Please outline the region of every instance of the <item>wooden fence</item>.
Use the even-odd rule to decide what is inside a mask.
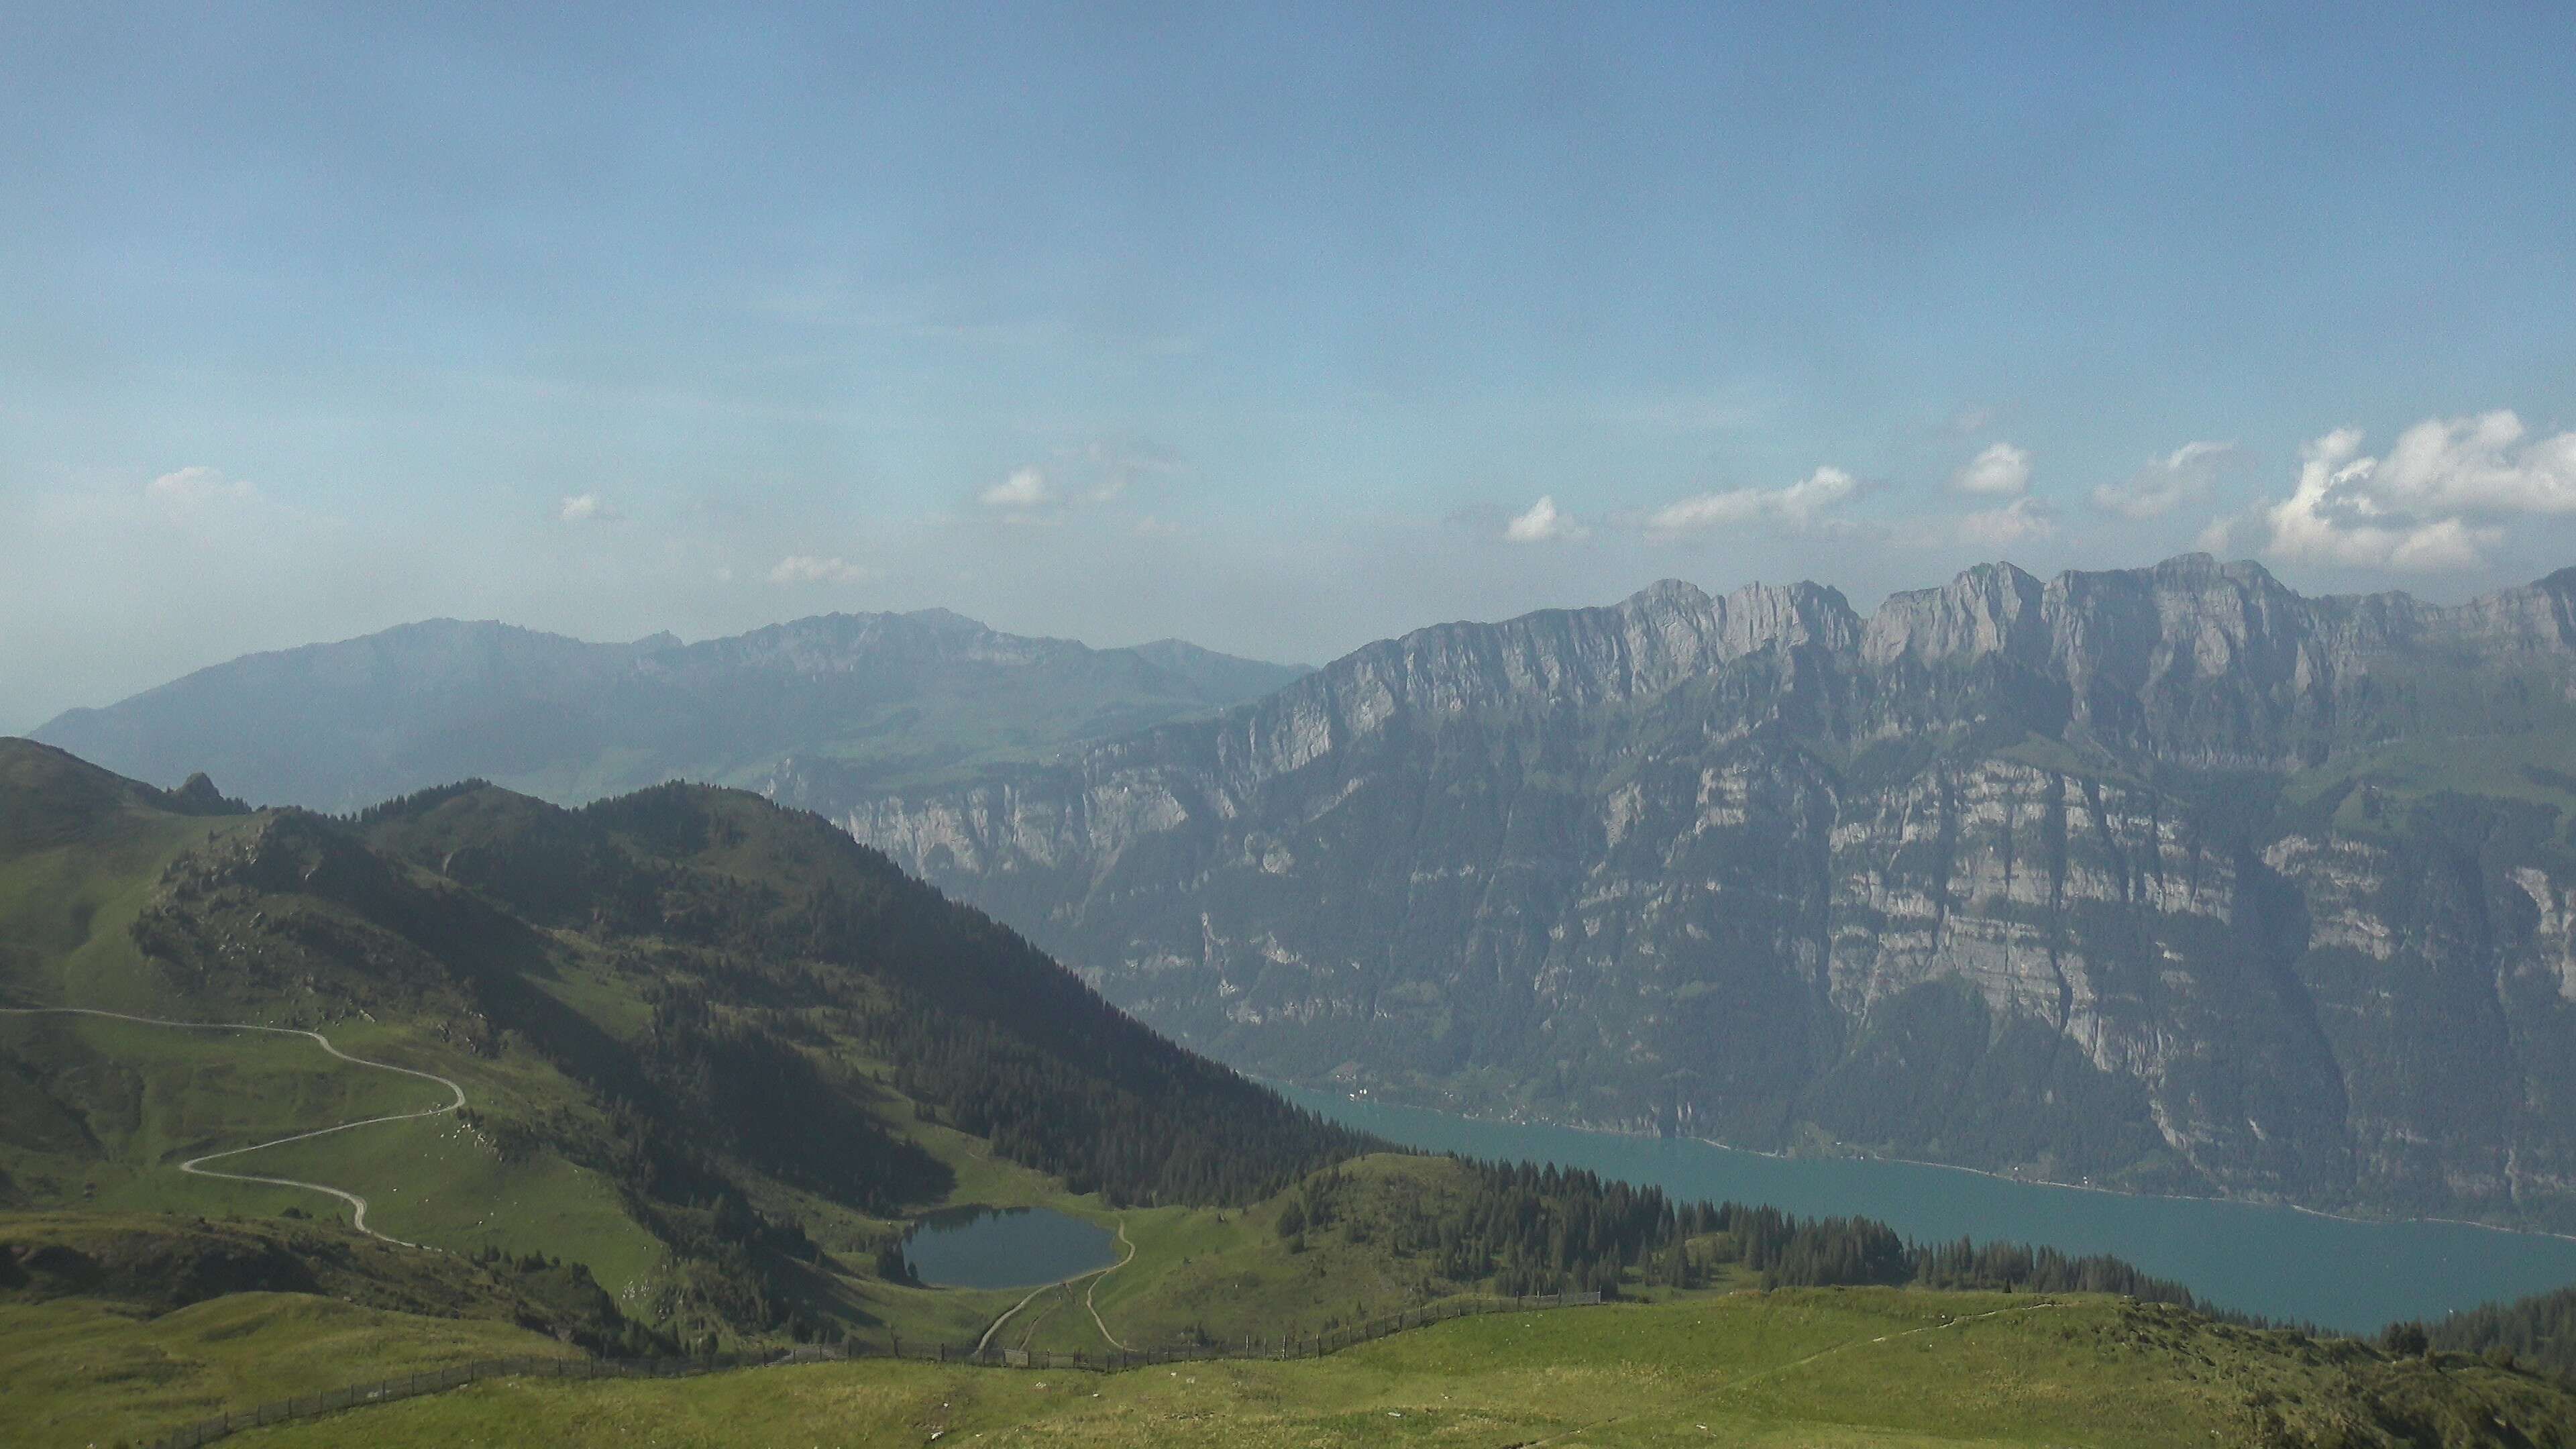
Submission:
[[[1397,1332],[1466,1316],[1600,1304],[1601,1293],[1453,1298],[1316,1335],[1265,1340],[1207,1341],[1143,1349],[1078,1352],[910,1343],[814,1345],[716,1356],[635,1360],[529,1357],[488,1360],[406,1375],[325,1393],[265,1403],[199,1422],[147,1442],[143,1449],[192,1449],[246,1429],[438,1392],[483,1380],[518,1377],[585,1380],[680,1377],[781,1364],[887,1358],[996,1367],[1108,1372],[1160,1364],[1218,1359],[1281,1360],[1320,1357]]]

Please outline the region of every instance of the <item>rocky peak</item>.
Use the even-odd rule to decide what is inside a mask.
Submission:
[[[2561,569],[2533,583],[2487,595],[2442,613],[2445,631],[2466,642],[2524,652],[2568,653],[2576,650],[2576,568]]]
[[[1695,584],[1676,578],[1664,578],[1651,583],[1619,604],[1618,609],[1643,615],[1684,616],[1705,614],[1711,607],[1711,597]]]
[[[2109,678],[2132,690],[2145,688],[2178,672],[2208,679],[2249,667],[2255,673],[2243,682],[2269,686],[2297,672],[2300,652],[2314,634],[2314,617],[2306,602],[2256,564],[2219,564],[2207,554],[2193,554],[2145,569],[2063,573],[2048,584],[2046,604],[2052,637],[2051,664],[2080,689],[2095,678]]]
[[[1330,689],[1352,684],[1381,688],[1398,704],[1453,708],[1521,694],[1551,702],[1590,703],[1652,696],[1688,678],[1768,648],[1814,645],[1836,653],[1849,652],[1858,637],[1859,621],[1840,591],[1808,582],[1780,585],[1752,584],[1716,599],[1687,582],[1667,578],[1610,607],[1542,611],[1493,624],[1463,623],[1437,626],[1365,648],[1318,672],[1317,687]]]
[[[2022,666],[2058,675],[2080,691],[2094,679],[2110,679],[2129,689],[2147,688],[2177,673],[2208,679],[2247,668],[2264,688],[2299,676],[2317,631],[2316,610],[2254,562],[2223,563],[2197,552],[2142,569],[2065,572],[2046,582],[2006,562],[1970,568],[1942,587],[1890,595],[1866,625],[1860,652],[1864,663],[1879,668],[1907,658],[1926,663],[2002,657]]]
[[[1849,653],[1860,640],[1862,622],[1838,589],[1803,581],[1785,585],[1752,584],[1729,593],[1715,605],[1720,628],[1721,661],[1740,658],[1777,645],[1785,647],[1816,646],[1837,654]]]
[[[1964,571],[1944,587],[1891,594],[1869,618],[1859,648],[1865,662],[1879,667],[1910,656],[1925,663],[2001,653],[2036,663],[2047,655],[2048,630],[2042,618],[2044,587],[2037,578],[2010,564],[1999,562]]]
[[[190,775],[180,788],[168,794],[166,804],[177,813],[189,815],[224,815],[248,813],[248,808],[243,802],[224,796],[205,772],[200,771]]]

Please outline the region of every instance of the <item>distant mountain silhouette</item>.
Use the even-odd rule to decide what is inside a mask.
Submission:
[[[631,644],[591,643],[500,624],[434,620],[351,640],[241,657],[101,709],[70,710],[32,735],[120,773],[167,786],[204,771],[249,801],[341,811],[457,778],[482,777],[559,802],[579,802],[674,779],[740,784],[765,778],[789,754],[814,760],[852,788],[923,780],[963,766],[1041,758],[1066,745],[1217,710],[1294,680],[1303,669],[1235,658],[1174,640],[1115,650],[1000,633],[946,610],[815,617],[687,646],[666,633]]]

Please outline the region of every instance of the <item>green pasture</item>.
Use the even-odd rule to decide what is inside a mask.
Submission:
[[[761,1369],[691,1380],[582,1383],[518,1379],[243,1436],[261,1449],[367,1442],[395,1446],[559,1445],[717,1449],[752,1445],[1221,1446],[1528,1445],[2153,1446],[2263,1443],[2347,1423],[2364,1428],[2351,1444],[2399,1442],[2367,1433],[2373,1415],[2447,1414],[2496,1443],[2564,1443],[2571,1400],[2562,1387],[2471,1362],[2388,1364],[2363,1351],[2214,1326],[2184,1314],[2107,1300],[1869,1290],[1815,1290],[1471,1318],[1403,1334],[1318,1361],[1192,1363],[1109,1374],[997,1370],[880,1361]]]
[[[25,1446],[108,1444],[149,1436],[226,1410],[402,1373],[497,1357],[572,1354],[576,1351],[538,1334],[490,1320],[424,1318],[299,1294],[234,1294],[142,1321],[119,1308],[84,1299],[35,1304],[0,1302],[0,1441]]]

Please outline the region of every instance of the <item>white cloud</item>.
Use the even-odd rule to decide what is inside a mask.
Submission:
[[[2055,519],[2047,506],[2036,499],[2024,496],[2003,507],[1969,513],[1959,520],[1958,533],[1965,542],[1989,546],[2003,547],[2052,536],[2056,530]]]
[[[779,561],[768,574],[771,583],[781,585],[838,584],[856,583],[870,577],[872,570],[850,563],[841,557],[789,556]]]
[[[2098,485],[2090,496],[2096,509],[2138,521],[2159,517],[2183,505],[2205,500],[2214,489],[2217,474],[2239,452],[2233,443],[2193,441],[2148,464],[2119,485]]]
[[[1514,542],[1531,543],[1582,539],[1589,535],[1590,529],[1559,511],[1551,496],[1542,496],[1530,509],[1509,521],[1504,530],[1505,538]]]
[[[622,519],[622,515],[608,505],[597,492],[563,497],[556,512],[557,521],[567,523],[612,522]]]
[[[146,496],[176,516],[194,514],[221,507],[253,503],[259,500],[258,490],[246,481],[228,479],[217,469],[200,465],[193,465],[160,475],[146,484]]]
[[[2524,443],[2525,428],[2515,413],[2499,410],[2471,417],[2426,420],[2407,429],[2383,458],[2364,455],[2361,432],[2347,427],[2318,438],[2303,449],[2298,481],[2289,497],[2263,511],[2269,534],[2264,551],[2277,558],[2354,567],[2386,567],[2425,573],[2477,568],[2506,535],[2500,521],[2511,517],[2576,513],[2576,432]]]
[[[985,506],[1005,510],[1025,511],[1048,507],[1057,501],[1058,493],[1042,469],[1031,466],[1016,469],[1004,481],[984,490],[979,499]]]
[[[2030,453],[2005,442],[1998,442],[1991,445],[1952,475],[1951,485],[1956,491],[1978,495],[2016,496],[2027,492],[2031,474]]]
[[[1980,405],[1972,405],[1964,408],[1952,417],[1949,425],[1952,431],[1964,436],[1982,431],[1993,423],[1995,415],[1992,408]]]
[[[2241,557],[2261,549],[2263,541],[2268,535],[2268,510],[2259,507],[2238,515],[2214,517],[2197,536],[2194,545],[2195,550],[2224,558]]]
[[[2384,503],[2424,513],[2486,515],[2576,513],[2576,432],[2566,432],[2516,448],[2526,432],[2521,420],[2510,410],[2497,410],[2473,417],[2427,420],[2407,429],[2368,478],[2369,491]]]
[[[1800,482],[1776,490],[1740,489],[1709,493],[1671,503],[1649,515],[1644,525],[1649,537],[1661,539],[1680,537],[1760,521],[1775,521],[1802,528],[1817,520],[1818,515],[1846,501],[1858,488],[1857,480],[1845,470],[1821,466]]]

